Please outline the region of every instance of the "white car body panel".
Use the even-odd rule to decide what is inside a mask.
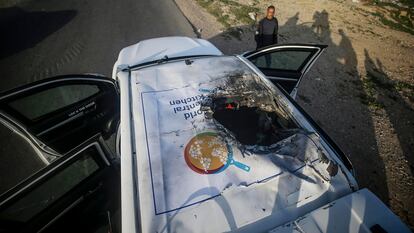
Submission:
[[[122,231],[127,232],[137,232],[138,226],[136,219],[139,212],[139,207],[136,201],[136,187],[135,180],[133,175],[135,171],[135,156],[133,156],[133,142],[134,138],[132,132],[130,113],[131,112],[130,85],[129,76],[127,72],[119,72],[117,78],[118,76],[119,87],[122,91],[120,94],[120,111],[121,111],[120,128],[119,132],[122,136],[121,145],[121,149],[122,156],[120,156],[121,164],[121,208],[121,216],[125,216],[121,220]]]
[[[136,44],[127,47],[121,50],[113,69],[113,77],[115,78],[118,66],[122,65],[129,66],[157,60],[164,58],[166,56],[170,58],[185,56],[208,55],[222,55],[222,52],[209,42],[205,40],[185,37],[164,37],[152,39],[144,40]]]
[[[294,221],[287,223],[272,230],[268,233],[327,233],[331,232],[340,233],[372,233],[371,227],[378,223],[385,232],[390,232],[407,233],[411,232],[401,221],[397,216],[393,213],[372,193],[366,189],[362,189],[332,202],[309,213]]]

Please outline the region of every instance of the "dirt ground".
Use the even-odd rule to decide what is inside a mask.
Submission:
[[[280,0],[276,1],[262,0],[175,0],[179,7],[197,30],[201,38],[208,39],[226,54],[241,53],[248,50],[254,50],[255,46],[253,34],[255,21],[249,19],[249,11],[258,11],[260,19],[267,6],[273,4],[276,8],[276,15],[279,21],[279,43],[309,43],[328,44],[328,48],[301,83],[297,99],[299,103],[339,145],[350,158],[356,170],[358,182],[361,188],[366,187],[378,196],[413,229],[414,225],[414,70],[414,36],[411,32],[386,25],[378,12],[384,12],[384,8],[352,1],[314,0]]]

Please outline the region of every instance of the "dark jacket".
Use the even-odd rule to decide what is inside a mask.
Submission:
[[[266,18],[263,18],[263,19],[259,21],[255,37],[255,40],[257,44],[257,48],[259,48],[278,43],[278,21],[274,16],[274,18],[270,20]]]

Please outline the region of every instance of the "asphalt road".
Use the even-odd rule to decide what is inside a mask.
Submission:
[[[0,92],[5,90],[41,79],[62,74],[87,73],[99,73],[110,77],[113,65],[117,58],[119,52],[122,48],[144,39],[165,36],[179,35],[195,37],[195,34],[191,25],[172,0],[42,0],[33,0],[11,8],[0,8],[0,29],[3,33],[0,37]]]
[[[195,37],[195,34],[191,25],[172,0],[29,0],[15,7],[9,8],[0,8],[0,92],[31,82],[53,76],[65,74],[88,73],[98,73],[110,77],[113,66],[121,49],[142,40],[157,37],[178,35]],[[0,124],[0,157],[3,179],[0,179],[0,192],[9,188],[32,173],[44,166],[36,155],[23,140]],[[11,175],[17,179],[5,179]]]

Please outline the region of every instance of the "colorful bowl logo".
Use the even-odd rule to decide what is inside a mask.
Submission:
[[[229,145],[221,138],[215,133],[211,132],[206,132],[197,135],[191,139],[184,150],[184,154],[185,160],[188,166],[194,171],[200,174],[213,174],[218,173],[225,170],[228,166],[233,165],[247,172],[250,172],[250,167],[242,163],[233,160],[233,154],[231,146]]]

